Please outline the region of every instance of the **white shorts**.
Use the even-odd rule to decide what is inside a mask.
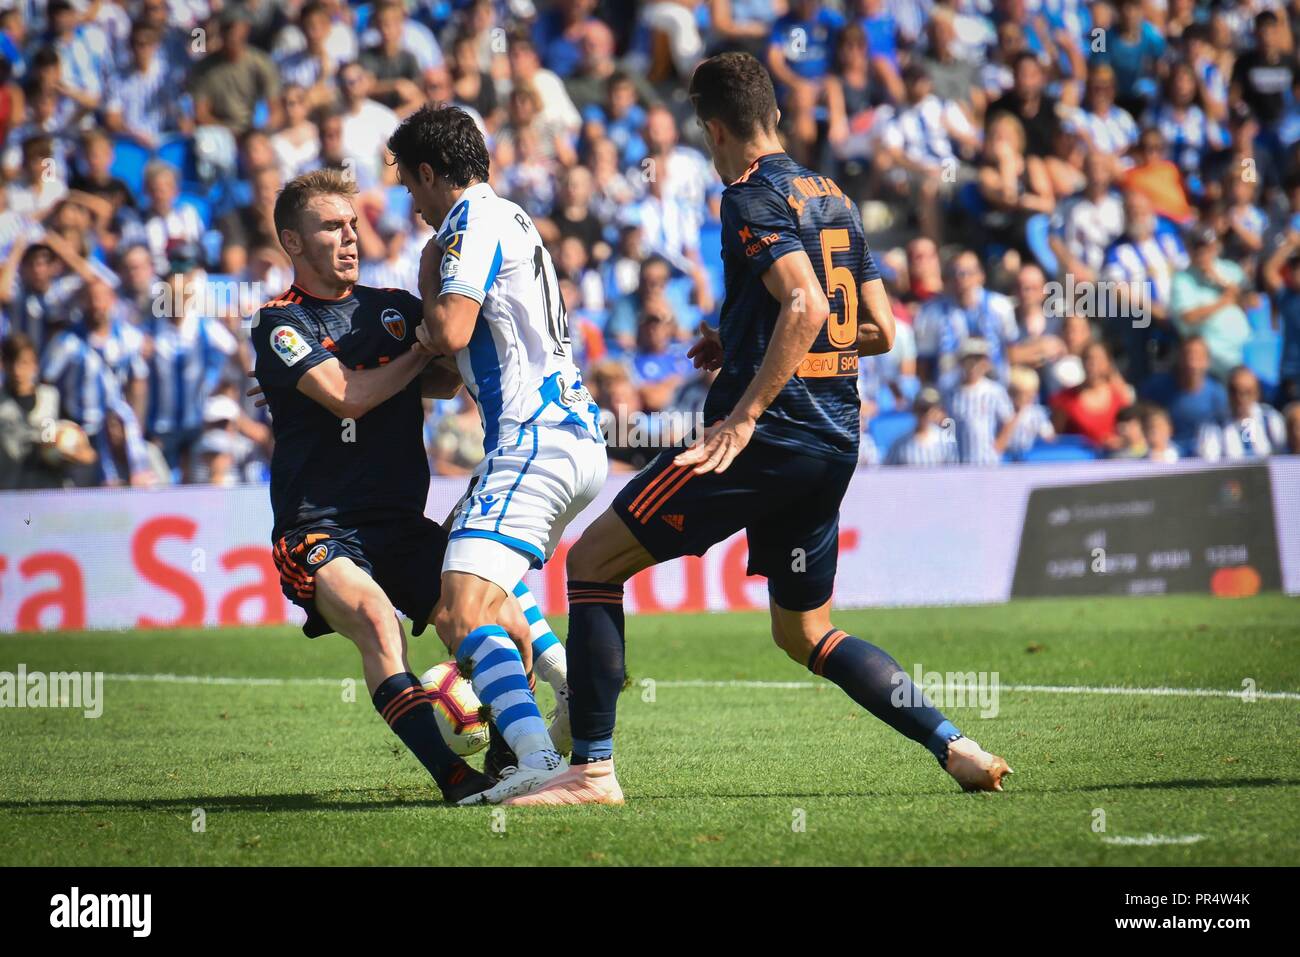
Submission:
[[[539,568],[552,556],[567,525],[598,495],[607,477],[608,459],[605,445],[572,426],[530,425],[522,429],[516,442],[493,450],[476,468],[469,491],[454,511],[442,570],[467,572],[496,583],[509,594],[529,567]]]

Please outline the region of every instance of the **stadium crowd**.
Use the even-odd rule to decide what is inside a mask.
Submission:
[[[373,0],[0,0],[0,359],[0,487],[255,481],[265,478],[271,439],[264,412],[245,396],[250,316],[289,285],[289,265],[270,221],[275,195],[286,179],[321,165],[348,169],[358,183],[363,284],[415,289],[420,251],[430,236],[386,160],[385,141],[402,117],[427,102],[450,102],[474,112],[489,139],[493,187],[533,215],[558,267],[575,351],[587,385],[614,421],[609,452],[617,468],[637,468],[699,411],[709,380],[685,356],[699,323],[716,316],[723,294],[718,207],[723,188],[705,155],[683,89],[697,61],[723,49],[750,50],[768,65],[777,85],[786,148],[857,201],[900,322],[895,349],[861,363],[864,464],[891,466],[1098,458],[1234,459],[1300,452],[1300,0],[841,0]],[[466,396],[429,406],[425,437],[435,473],[467,474],[483,454],[478,414]]]

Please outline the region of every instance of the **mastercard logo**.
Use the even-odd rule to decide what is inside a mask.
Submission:
[[[1261,586],[1261,576],[1251,565],[1217,569],[1212,576],[1210,584],[1212,594],[1219,597],[1234,598],[1252,596],[1259,593]]]

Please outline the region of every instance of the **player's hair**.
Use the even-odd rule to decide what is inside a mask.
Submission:
[[[355,181],[347,172],[336,168],[324,167],[296,177],[283,187],[276,199],[273,216],[277,237],[285,230],[295,230],[299,228],[302,213],[311,199],[317,196],[326,195],[355,196],[358,190]]]
[[[468,112],[455,106],[434,107],[426,105],[405,119],[389,138],[387,145],[395,160],[412,173],[417,172],[421,164],[428,164],[436,175],[446,180],[456,188],[462,188],[474,182],[487,182],[489,174],[489,155],[482,133]]]
[[[689,94],[700,121],[718,120],[737,137],[747,140],[762,132],[770,132],[776,129],[778,110],[771,77],[755,57],[747,53],[729,52],[710,57],[699,64],[691,79]]]

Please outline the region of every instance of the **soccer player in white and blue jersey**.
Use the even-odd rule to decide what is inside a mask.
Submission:
[[[438,229],[422,256],[419,278],[424,320],[418,335],[432,353],[454,356],[461,377],[478,404],[483,421],[485,456],[451,525],[443,567],[442,600],[434,622],[520,762],[516,771],[483,796],[494,803],[537,786],[565,769],[536,705],[519,653],[497,621],[499,609],[530,567],[539,569],[552,554],[566,525],[599,493],[609,468],[597,410],[572,359],[566,314],[555,269],[533,222],[519,206],[496,195],[488,181],[489,157],[482,133],[468,113],[455,107],[425,108],[405,120],[388,141],[400,178],[426,222]]]

